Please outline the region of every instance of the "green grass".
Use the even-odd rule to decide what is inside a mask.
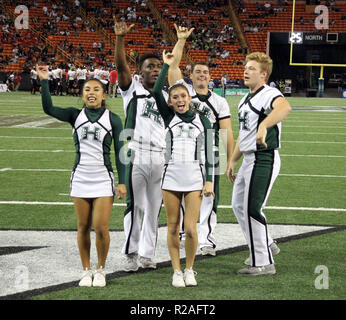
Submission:
[[[345,300],[344,253],[343,245],[346,234],[345,230],[280,243],[281,252],[276,258],[277,274],[272,277],[249,278],[237,276],[235,271],[242,266],[249,251],[230,252],[211,258],[197,259],[195,268],[198,272],[198,287],[179,290],[170,285],[171,267],[163,266],[153,271],[111,278],[104,289],[86,289],[76,287],[31,297],[34,299],[69,299],[162,300],[169,299],[192,300],[246,300],[250,299],[279,300],[301,299],[308,300]],[[70,174],[74,159],[74,148],[70,126],[63,123],[50,125],[45,128],[15,128],[10,126],[48,118],[42,111],[40,96],[20,92],[16,93],[1,93],[0,138],[0,168],[25,169],[62,169],[66,171],[1,171],[0,200],[7,203],[0,203],[0,229],[75,230],[77,225],[73,205],[51,205],[15,204],[10,201],[72,202],[68,195]],[[345,162],[346,112],[335,112],[300,111],[294,109],[283,124],[281,159],[281,170],[266,206],[308,208],[336,208],[345,209],[346,169]],[[346,212],[319,210],[281,210],[267,209],[265,213],[269,223],[341,226],[346,226]],[[307,98],[287,98],[293,106],[329,106],[346,107],[345,99]],[[317,276],[314,272],[317,265],[326,265],[329,271],[329,290],[317,290],[313,284]],[[231,205],[232,187],[223,175],[220,180],[220,205]],[[123,230],[123,206],[113,206],[109,229]],[[53,97],[54,104],[63,107],[83,105],[81,99],[73,97]],[[229,102],[232,115],[232,123],[235,139],[238,135],[237,110],[238,98],[230,98]],[[218,222],[237,223],[232,210],[228,208],[219,208]],[[108,108],[124,119],[121,98],[107,100]],[[161,213],[159,223],[165,224],[164,208]],[[288,175],[301,174],[306,176],[293,177]],[[56,150],[61,152],[45,152]],[[28,152],[22,150],[37,150]],[[2,251],[0,242],[0,256]]]
[[[108,281],[106,288],[99,290],[77,287],[66,290],[38,296],[32,299],[76,299],[139,300],[169,300],[176,296],[179,300],[199,299],[204,300],[295,300],[306,299],[311,300],[320,299],[337,300],[345,298],[344,285],[344,249],[340,246],[334,247],[334,243],[342,242],[346,235],[346,231],[343,231],[279,244],[282,251],[276,258],[277,272],[276,276],[252,277],[237,276],[236,271],[247,257],[247,252],[242,252],[201,259],[195,262],[195,267],[198,271],[198,286],[194,288],[174,288],[170,285],[171,273],[170,268],[163,268],[153,271],[126,276]],[[329,289],[315,289],[315,279],[319,275],[315,273],[315,269],[319,264],[327,267],[329,271]],[[300,263],[288,253],[293,251],[296,257],[304,257],[304,263]],[[129,288],[140,288],[140,290],[129,290]],[[321,242],[325,243],[320,247]]]

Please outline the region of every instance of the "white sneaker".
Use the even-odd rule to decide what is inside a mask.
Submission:
[[[91,270],[85,269],[83,272],[81,279],[79,283],[79,286],[86,287],[91,287],[92,285],[92,277],[93,275]]]
[[[184,272],[184,277],[185,285],[188,286],[197,286],[197,283],[195,278],[195,274],[197,274],[197,272],[193,271],[191,267],[190,269],[185,269]]]
[[[207,246],[201,248],[202,254],[204,256],[216,256],[216,251],[213,247]]]
[[[103,267],[97,269],[94,274],[94,277],[92,285],[95,287],[102,287],[106,286],[106,273]]]
[[[273,256],[274,256],[280,253],[280,248],[278,246],[276,241],[273,241],[273,242],[269,247],[271,251]]]
[[[258,267],[249,267],[238,270],[237,273],[240,275],[256,276],[263,275],[271,275],[276,274],[276,270],[274,264],[269,264],[269,265]]]
[[[156,269],[156,264],[151,258],[147,258],[139,256],[139,261],[144,269]]]
[[[277,245],[277,243],[275,240],[269,247],[271,251],[273,256],[274,256],[280,253],[280,249]],[[243,262],[247,265],[250,266],[251,262],[249,261],[251,261],[250,256]]]
[[[173,286],[176,287],[185,287],[184,276],[182,272],[177,270],[174,270],[173,278],[172,283]]]
[[[126,260],[125,264],[124,269],[126,272],[136,272],[138,270],[139,266],[137,260],[138,256],[137,253],[133,253],[131,254],[127,254],[126,256]]]

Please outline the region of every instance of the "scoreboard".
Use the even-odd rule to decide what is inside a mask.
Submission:
[[[336,33],[315,33],[295,32],[289,32],[287,37],[288,43],[299,44],[313,45],[336,44],[346,44],[346,34],[340,33],[342,34]]]
[[[293,45],[292,56],[292,62],[307,63],[338,64],[346,64],[346,33],[324,32],[302,32],[296,31],[294,32],[270,32],[268,36],[267,49],[268,54],[275,56],[275,52],[279,52],[277,55],[283,58],[290,54],[290,46]],[[291,59],[288,58],[288,64]]]

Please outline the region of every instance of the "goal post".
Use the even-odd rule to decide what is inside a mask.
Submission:
[[[320,75],[318,81],[318,86],[317,97],[323,97],[324,91],[324,67],[346,67],[346,64],[321,63],[317,63],[295,62],[293,60],[293,50],[294,44],[300,43],[300,38],[303,42],[303,32],[295,31],[295,22],[296,4],[296,0],[293,0],[292,15],[291,24],[290,45],[289,65],[292,66],[320,67]],[[319,5],[315,7],[314,13],[322,13],[318,16],[317,16],[314,22],[315,29],[319,30],[320,29],[328,29],[328,11],[328,7]],[[318,20],[319,16],[321,18]],[[323,21],[323,23],[320,22]],[[327,20],[327,21],[322,20]]]

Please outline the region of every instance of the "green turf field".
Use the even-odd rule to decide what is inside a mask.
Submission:
[[[70,125],[53,121],[43,113],[39,95],[19,92],[17,93],[0,93],[0,175],[1,179],[0,194],[0,278],[5,272],[14,274],[19,262],[27,268],[30,280],[25,290],[0,290],[0,298],[51,299],[168,300],[172,299],[187,300],[246,300],[250,299],[279,300],[345,300],[345,263],[346,209],[345,197],[346,183],[346,99],[306,98],[288,98],[293,108],[292,112],[283,124],[281,158],[282,164],[280,173],[267,204],[266,215],[269,224],[279,228],[292,227],[292,234],[277,238],[281,252],[275,259],[277,272],[275,276],[252,278],[237,276],[236,271],[241,268],[248,253],[244,246],[232,247],[231,234],[229,247],[220,251],[216,257],[208,258],[198,257],[194,268],[197,272],[198,288],[175,289],[170,285],[172,272],[169,261],[160,262],[157,270],[128,274],[113,270],[113,265],[106,266],[109,273],[106,289],[79,288],[74,281],[46,286],[43,280],[40,290],[31,287],[33,269],[25,262],[41,249],[28,250],[24,253],[12,252],[20,246],[36,246],[31,237],[39,237],[40,232],[50,234],[76,230],[76,221],[71,200],[68,195],[70,173],[74,160],[74,150]],[[220,207],[218,211],[218,222],[237,228],[236,221],[231,208],[232,185],[222,176],[220,180]],[[110,230],[122,232],[124,203],[116,200],[111,219]],[[82,102],[79,97],[53,97],[54,104],[63,107],[73,106],[81,108]],[[238,135],[237,113],[236,108],[240,98],[229,98],[234,136]],[[123,118],[122,99],[107,99],[108,108]],[[329,272],[323,279],[326,288],[319,289],[319,265]],[[299,226],[314,227],[318,230],[295,235],[293,230]],[[17,241],[16,234],[11,231],[27,235],[24,244]],[[78,251],[73,250],[77,262],[72,268],[80,270]],[[159,221],[160,225],[165,226],[165,216],[163,208]],[[57,274],[64,261],[55,261]],[[70,241],[71,249],[76,247],[76,241]],[[45,265],[41,271],[41,277],[45,278]],[[24,254],[22,260],[15,260],[20,254]],[[117,252],[109,252],[117,260]],[[43,241],[40,246],[51,246]],[[55,247],[59,250],[59,240]]]

